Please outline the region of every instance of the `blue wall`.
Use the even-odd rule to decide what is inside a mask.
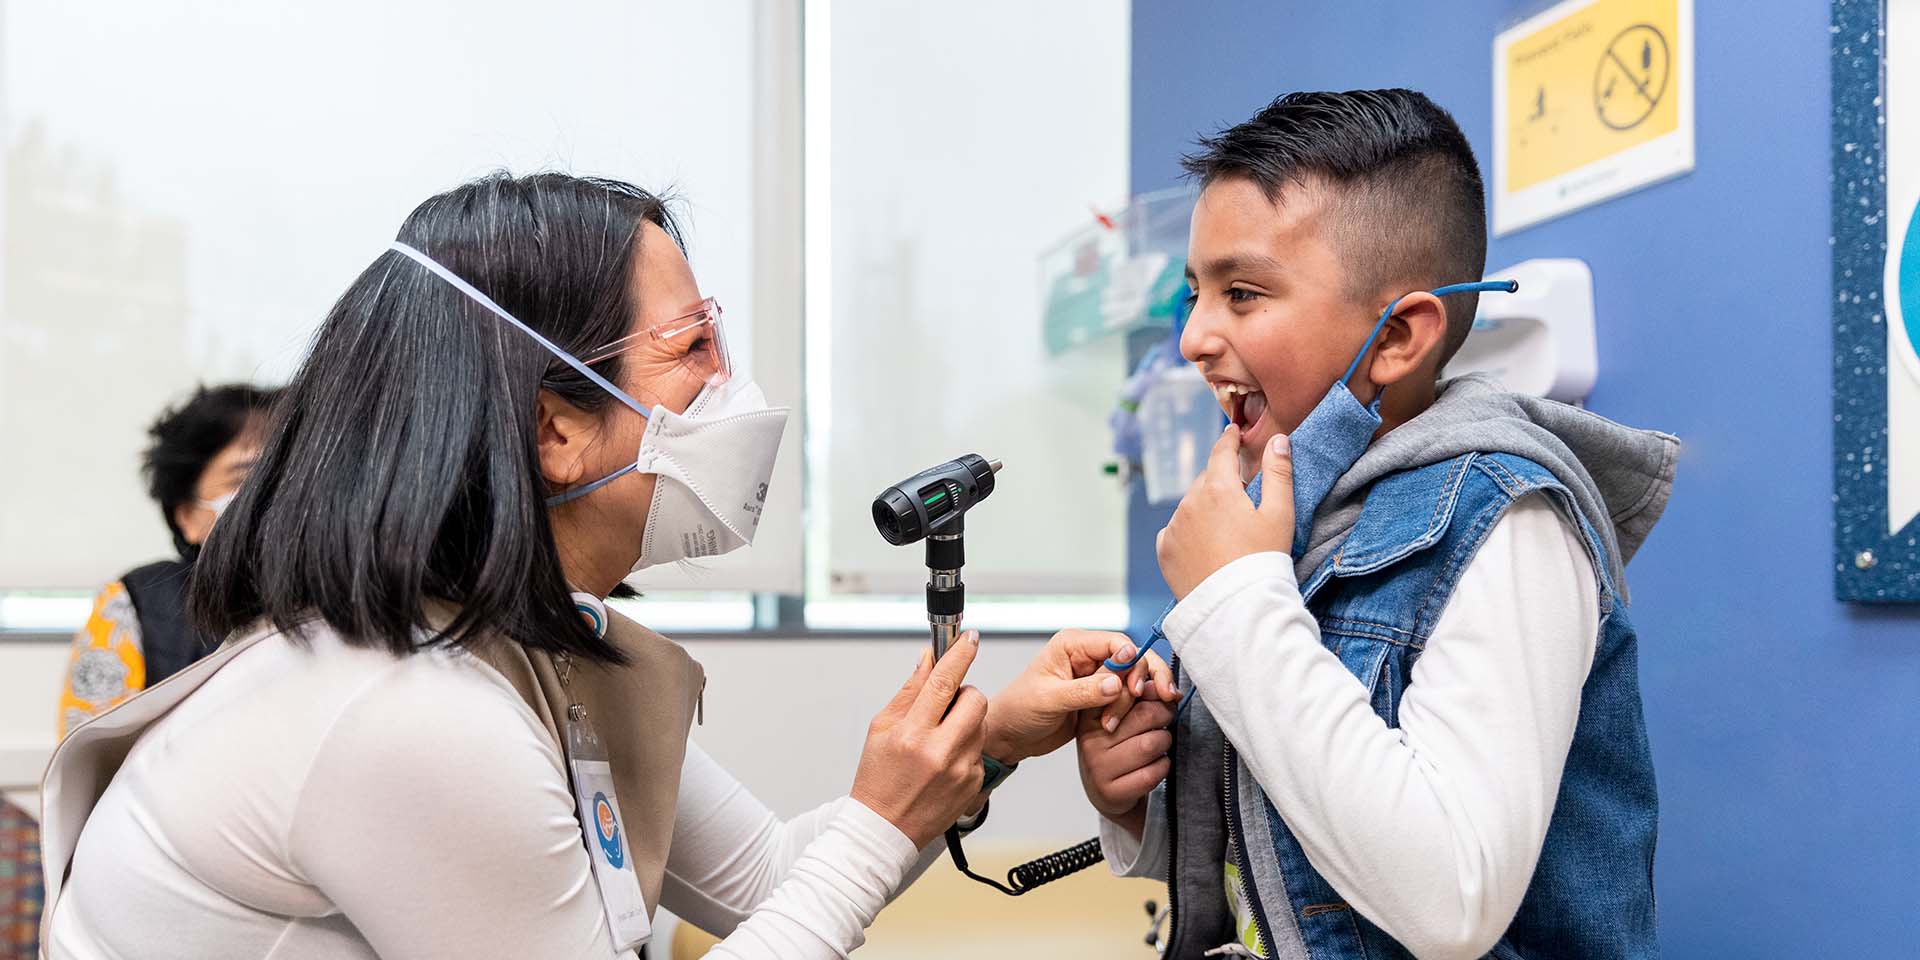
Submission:
[[[1492,242],[1490,267],[1547,255],[1585,258],[1594,272],[1601,374],[1590,407],[1616,420],[1675,432],[1686,442],[1677,491],[1665,519],[1630,569],[1642,639],[1642,684],[1661,788],[1662,828],[1657,871],[1663,945],[1669,957],[1853,957],[1920,954],[1920,745],[1920,608],[1857,610],[1833,601],[1829,381],[1828,4],[1816,1],[1696,2],[1697,167],[1691,174]],[[1176,183],[1176,158],[1197,132],[1244,119],[1277,94],[1291,90],[1405,86],[1423,90],[1454,113],[1489,166],[1492,35],[1526,10],[1509,1],[1339,3],[1133,0],[1132,172],[1136,193]],[[1152,561],[1151,536],[1166,518],[1135,497],[1130,554],[1135,619],[1154,615],[1166,598]]]

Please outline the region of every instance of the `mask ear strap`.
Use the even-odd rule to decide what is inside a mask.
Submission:
[[[634,472],[638,469],[638,462],[628,465],[600,479],[566,492],[549,497],[545,502],[549,507],[559,505],[584,496],[627,474]]]
[[[409,245],[396,240],[390,244],[390,249],[404,255],[418,263],[488,310],[526,334],[549,352],[644,417],[651,419],[647,409],[608,380],[502,308],[489,297],[424,253]],[[600,484],[596,484],[573,492],[573,496],[583,494]]]
[[[1462,283],[1443,286],[1429,291],[1431,295],[1438,297],[1467,292],[1517,292],[1519,284],[1512,280],[1497,280]],[[1349,382],[1374,342],[1385,323],[1392,315],[1406,294],[1392,302],[1381,315],[1358,353],[1341,379],[1342,384]]]
[[[1338,382],[1344,385],[1349,382],[1364,358],[1369,352],[1385,323],[1390,318],[1404,296],[1394,300],[1383,312],[1364,342],[1362,347]]]
[[[1428,292],[1438,297],[1467,292],[1496,292],[1513,293],[1518,291],[1520,285],[1515,280],[1492,280],[1454,284],[1440,287]]]

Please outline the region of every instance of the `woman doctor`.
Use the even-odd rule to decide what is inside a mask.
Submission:
[[[1075,711],[1130,696],[1098,662],[1129,650],[1119,634],[1064,632],[994,700],[963,683],[979,641],[970,635],[935,665],[924,658],[871,724],[850,794],[783,823],[686,738],[705,681],[697,664],[671,643],[605,610],[602,601],[636,568],[724,552],[751,541],[787,412],[730,376],[718,305],[698,290],[670,216],[656,197],[624,183],[551,175],[486,177],[425,201],[333,306],[282,401],[256,469],[205,548],[191,603],[202,628],[230,640],[218,654],[78,730],[57,753],[46,787],[47,953],[54,958],[614,957],[644,943],[658,904],[724,937],[715,957],[837,958],[859,945],[873,916],[938,854],[941,831],[983,806],[983,754],[1008,765],[1069,740]]]

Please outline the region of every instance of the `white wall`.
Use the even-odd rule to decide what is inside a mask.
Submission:
[[[56,738],[57,706],[69,649],[65,643],[0,643],[0,792],[15,797],[37,790],[44,765]],[[20,803],[37,814],[37,801]]]
[[[778,812],[791,815],[849,789],[868,722],[910,673],[925,641],[903,639],[830,642],[758,641],[697,641],[686,645],[708,670],[705,725],[695,728],[693,737]],[[1070,749],[1026,762],[995,796],[988,833],[994,840],[1077,841],[1093,834],[1093,813],[1081,797],[1076,764]],[[1009,682],[1042,646],[1039,640],[996,640],[988,635],[968,679],[990,694]]]

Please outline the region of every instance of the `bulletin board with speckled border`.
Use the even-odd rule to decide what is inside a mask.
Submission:
[[[1833,0],[1831,28],[1832,60],[1832,211],[1835,588],[1839,600],[1869,603],[1920,602],[1920,0]],[[1906,51],[1897,63],[1889,51]],[[1895,31],[1913,36],[1903,44]]]

